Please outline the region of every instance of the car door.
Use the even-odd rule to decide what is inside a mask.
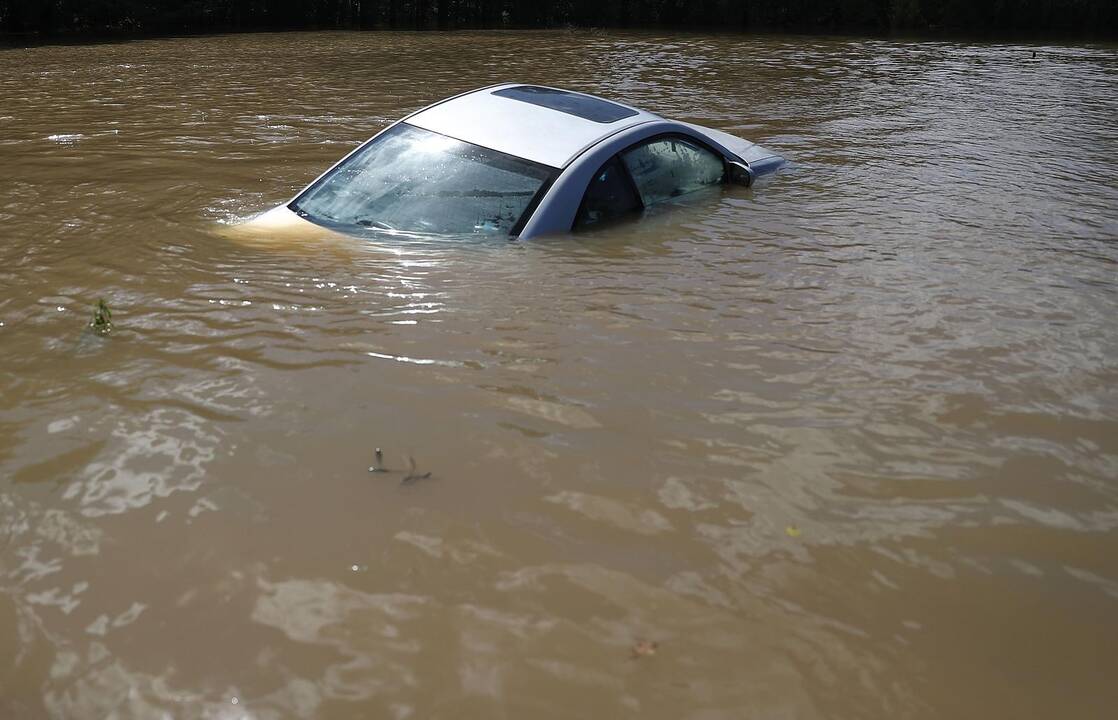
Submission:
[[[648,208],[723,182],[726,176],[726,166],[723,158],[695,141],[676,135],[651,138],[623,151],[606,162],[593,177],[588,186],[574,224],[575,231],[610,223]]]

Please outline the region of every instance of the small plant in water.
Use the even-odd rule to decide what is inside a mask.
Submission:
[[[94,309],[92,318],[89,327],[95,332],[101,335],[107,335],[112,329],[112,313],[108,306],[103,299],[99,299]]]

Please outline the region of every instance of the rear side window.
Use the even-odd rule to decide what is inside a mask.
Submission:
[[[606,224],[624,217],[641,209],[642,204],[630,177],[616,155],[599,169],[591,181],[584,196],[575,224],[575,230]]]
[[[657,139],[623,152],[621,157],[637,188],[644,206],[652,206],[724,181],[725,170],[723,159],[712,152],[694,143],[675,137]]]

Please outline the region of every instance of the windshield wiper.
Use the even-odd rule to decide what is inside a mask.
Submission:
[[[357,221],[357,224],[367,228],[394,231],[396,230],[396,228],[385,222],[377,220],[362,219]]]

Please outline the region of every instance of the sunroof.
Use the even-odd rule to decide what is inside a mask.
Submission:
[[[599,123],[610,123],[637,115],[637,111],[601,99],[560,90],[536,86],[523,85],[495,91],[491,94],[540,106]]]

